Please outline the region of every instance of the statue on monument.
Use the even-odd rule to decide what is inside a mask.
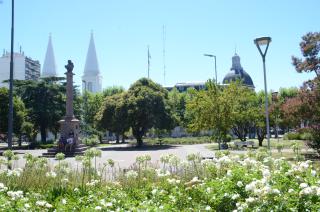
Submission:
[[[71,60],[68,60],[68,64],[64,66],[66,67],[64,68],[66,68],[68,72],[72,72],[74,67],[74,65]]]

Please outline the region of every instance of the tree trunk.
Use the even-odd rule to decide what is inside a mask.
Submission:
[[[116,133],[116,143],[119,144],[119,135],[120,134]]]
[[[46,143],[46,128],[44,126],[40,126],[41,141],[42,143]]]
[[[21,137],[23,136],[19,136],[18,142],[18,146],[21,147],[22,145],[22,138]]]
[[[125,143],[125,136],[126,135],[122,134],[122,139],[121,137],[122,143]]]
[[[143,143],[142,136],[138,136],[137,138],[136,136],[137,142],[137,147],[142,147]]]

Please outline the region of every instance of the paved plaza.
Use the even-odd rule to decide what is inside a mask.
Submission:
[[[101,148],[102,154],[100,158],[97,158],[97,163],[101,165],[109,159],[113,159],[116,163],[116,166],[119,166],[121,168],[127,168],[134,163],[137,156],[146,154],[151,155],[153,163],[157,163],[160,159],[161,155],[166,154],[174,154],[181,158],[182,160],[186,159],[186,156],[193,153],[200,153],[204,157],[214,157],[214,152],[206,148],[206,146],[211,144],[180,145],[176,145],[148,146],[138,149],[140,148],[133,147],[127,144],[119,144],[117,145],[113,145]],[[19,155],[20,159],[15,162],[15,167],[24,167],[25,161],[23,158],[23,154],[27,153],[27,152],[32,154],[35,156],[42,156],[42,152],[43,153],[48,151],[44,149],[42,150],[14,150]],[[76,164],[75,157],[65,159],[71,166],[75,167]],[[53,158],[49,158],[50,164],[54,164],[57,163],[57,160]]]

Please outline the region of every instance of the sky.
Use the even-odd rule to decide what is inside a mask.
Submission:
[[[257,91],[264,89],[262,58],[253,42],[256,37],[269,36],[273,38],[267,53],[266,62],[268,90],[276,91],[281,87],[299,87],[304,81],[315,77],[314,73],[297,73],[291,63],[291,55],[301,56],[299,44],[303,35],[311,31],[319,31],[320,9],[320,0],[207,0],[92,0],[88,1],[78,0],[15,0],[15,51],[19,51],[19,45],[26,55],[43,63],[50,33],[52,34],[52,40],[59,76],[63,76],[65,63],[70,59],[74,62],[75,84],[80,85],[84,69],[91,31],[93,30],[100,70],[103,77],[103,88],[115,85],[127,88],[138,79],[147,76],[147,48],[149,44],[151,57],[150,78],[163,85],[170,86],[180,82],[193,82],[204,81],[214,77],[214,64],[213,59],[202,55],[206,53],[217,55],[217,62],[218,82],[221,82],[231,67],[231,59],[235,52],[240,56],[242,66],[251,76]],[[0,0],[0,45],[0,49],[10,50],[11,0]],[[163,26],[165,26],[165,53],[166,76],[164,79],[163,43]]]

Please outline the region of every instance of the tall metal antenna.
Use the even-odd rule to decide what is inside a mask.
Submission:
[[[147,46],[148,50],[148,78],[150,78],[150,61],[151,57],[149,49],[149,45]]]
[[[165,59],[166,49],[166,28],[164,24],[163,27],[163,70],[164,84],[163,84],[165,87],[166,83],[166,63]]]

